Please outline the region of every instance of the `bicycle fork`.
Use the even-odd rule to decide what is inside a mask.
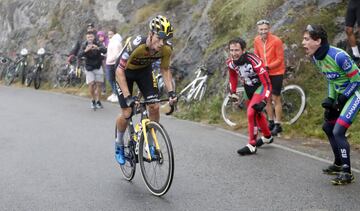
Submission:
[[[145,142],[145,144],[147,152],[147,156],[150,161],[152,160],[149,147],[149,142],[147,134],[148,132],[146,126],[150,121],[149,119],[143,119],[141,122],[143,130],[143,134]],[[158,150],[160,149],[157,138],[155,132],[154,128],[151,128],[150,131],[150,133],[152,137],[156,150]]]

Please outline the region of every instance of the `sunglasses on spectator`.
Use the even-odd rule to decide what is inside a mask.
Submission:
[[[261,20],[259,21],[255,24],[260,25],[264,24],[268,25],[271,23],[267,20]]]
[[[312,25],[309,24],[308,26],[307,24],[306,31],[310,32],[314,32],[315,30]]]

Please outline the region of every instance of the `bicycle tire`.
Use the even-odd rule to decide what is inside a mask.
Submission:
[[[290,125],[296,122],[304,111],[305,110],[306,102],[306,96],[303,90],[300,86],[296,85],[288,85],[284,87],[285,88],[281,91],[282,103],[282,114],[283,122]]]
[[[24,85],[26,76],[25,72],[26,74],[26,69],[24,65],[21,65],[20,68],[22,69],[19,70],[21,82],[22,85]]]
[[[240,101],[236,102],[231,98],[229,92],[226,96],[223,101],[221,108],[221,114],[223,119],[228,126],[233,127],[237,127],[239,124],[239,113],[241,110],[241,108],[246,109],[245,102],[245,97],[243,96],[244,92],[244,88],[240,87],[239,89],[238,87],[238,94]]]
[[[61,68],[63,69],[58,69],[56,72],[56,83],[58,87],[60,87],[64,88],[68,85],[69,81],[67,73],[67,69],[65,68]]]
[[[128,128],[125,132],[124,139],[124,149],[125,157],[126,161],[124,165],[120,165],[121,170],[124,178],[125,179],[128,181],[130,181],[134,178],[136,170],[136,166],[135,155],[134,151],[135,147],[132,143],[131,140],[131,136],[129,131]],[[115,141],[117,137],[117,127],[115,127]]]
[[[7,66],[3,65],[1,65],[1,71],[0,76],[0,80],[3,80],[4,76],[5,77]]]
[[[34,87],[35,89],[39,89],[41,84],[40,70],[37,70],[34,77]]]
[[[152,129],[156,131],[156,135],[160,149],[160,153],[157,149],[156,152],[156,158],[152,158],[150,161],[147,157],[148,155],[147,151],[148,147],[143,146],[145,145],[144,136],[141,137],[139,144],[139,161],[143,180],[147,187],[149,191],[153,194],[157,196],[161,196],[165,194],[169,189],[172,183],[174,172],[174,156],[172,147],[170,139],[167,133],[161,124],[156,122],[151,121],[146,125],[146,129],[149,135]],[[165,180],[160,182],[158,181],[151,181],[154,179],[160,179],[164,179]],[[157,170],[161,170],[163,172],[150,173]],[[160,174],[164,172],[164,175]]]
[[[14,81],[15,77],[15,73],[16,65],[12,65],[8,67],[6,71],[5,78],[5,85],[10,86],[13,81]]]
[[[31,85],[33,77],[33,73],[31,72],[29,72],[26,77],[25,82],[25,86],[29,87]]]

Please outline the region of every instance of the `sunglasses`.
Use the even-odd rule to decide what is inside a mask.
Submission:
[[[315,30],[312,25],[309,24],[308,26],[307,24],[306,31],[310,32],[314,32]]]
[[[167,35],[164,31],[160,31],[156,33],[160,39],[168,39],[172,37],[173,35],[173,33],[171,32],[168,34]]]
[[[268,25],[271,23],[267,20],[261,20],[259,21],[255,24],[260,25],[264,24]]]

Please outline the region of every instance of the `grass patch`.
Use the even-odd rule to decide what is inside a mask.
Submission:
[[[228,40],[234,37],[239,36],[247,40],[249,39],[248,33],[255,29],[257,19],[267,18],[267,13],[281,4],[285,0],[276,0],[272,1],[262,0],[255,1],[251,0],[228,0],[224,1],[220,0],[214,0],[213,4],[209,12],[209,14],[213,27],[215,34],[215,40],[209,47],[208,51],[212,51],[226,44]]]
[[[182,3],[182,1],[180,0],[158,0],[153,3],[148,4],[138,9],[137,10],[134,16],[134,24],[140,23],[146,21],[150,18],[153,17],[158,14],[162,14],[167,11],[173,10],[176,7]]]
[[[316,5],[310,5],[304,9],[307,11],[303,13],[304,15],[294,12],[289,12],[289,18],[294,18],[297,20],[291,25],[286,25],[280,28],[278,34],[282,39],[284,43],[301,43],[304,29],[309,24],[318,24],[323,26],[327,32],[330,42],[339,31],[338,27],[336,25],[335,21],[337,17],[342,17],[345,13],[347,4],[343,2],[339,4],[336,8],[322,9],[319,11]]]

